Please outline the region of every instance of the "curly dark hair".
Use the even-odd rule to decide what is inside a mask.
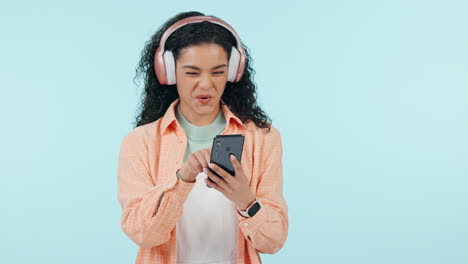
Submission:
[[[204,16],[199,12],[184,12],[178,14],[166,22],[151,38],[146,44],[142,52],[140,61],[136,69],[136,74],[134,81],[142,76],[144,77],[144,90],[141,103],[136,120],[133,124],[136,127],[152,122],[163,116],[172,102],[179,98],[176,85],[164,85],[160,84],[156,76],[154,68],[154,58],[156,50],[159,45],[162,34],[173,24],[182,19],[193,16]],[[229,108],[242,122],[253,121],[257,127],[270,129],[271,120],[262,109],[258,106],[256,98],[256,86],[252,79],[255,72],[251,66],[251,59],[247,47],[242,44],[245,51],[246,61],[245,59],[246,66],[240,82],[227,82],[224,92],[221,98]],[[165,43],[165,50],[171,50],[176,61],[182,48],[203,44],[217,44],[223,47],[227,53],[229,60],[232,46],[237,46],[235,38],[230,31],[219,25],[205,21],[204,22],[188,24],[174,31]]]

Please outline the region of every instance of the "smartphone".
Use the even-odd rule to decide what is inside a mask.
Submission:
[[[230,159],[230,153],[236,156],[239,162],[241,161],[241,157],[243,149],[244,139],[244,135],[240,134],[235,134],[233,135],[217,135],[213,140],[213,144],[211,152],[210,163],[214,163],[229,173],[234,176],[235,175],[235,171]],[[210,169],[213,173],[219,177],[216,172]],[[212,181],[209,177],[208,180]]]

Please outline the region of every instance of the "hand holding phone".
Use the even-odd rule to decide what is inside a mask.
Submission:
[[[235,171],[230,159],[231,154],[235,155],[239,162],[241,161],[242,152],[243,148],[244,140],[244,135],[240,134],[235,134],[233,135],[217,135],[213,140],[213,144],[211,152],[210,163],[214,163],[229,173],[234,176],[235,175]],[[216,172],[210,169],[213,173],[219,177]],[[213,182],[209,177],[208,179]]]

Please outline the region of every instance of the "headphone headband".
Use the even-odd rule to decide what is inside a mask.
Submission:
[[[237,50],[240,56],[239,61],[237,66],[236,64],[237,71],[234,76],[233,82],[238,82],[241,78],[245,68],[245,52],[243,48],[239,37],[233,28],[228,24],[220,19],[208,16],[194,16],[185,18],[178,21],[172,25],[164,32],[162,36],[158,47],[155,54],[154,61],[154,65],[156,74],[158,79],[161,84],[172,84],[168,79],[168,73],[166,70],[166,64],[168,63],[165,59],[164,55],[165,51],[164,48],[166,41],[172,33],[181,27],[185,25],[193,23],[197,23],[207,21],[216,24],[221,25],[232,33],[236,40]]]

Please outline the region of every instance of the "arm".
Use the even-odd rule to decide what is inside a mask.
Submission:
[[[121,227],[128,237],[141,247],[146,248],[154,247],[165,243],[170,239],[172,231],[178,218],[182,215],[183,204],[195,184],[179,181],[173,186],[169,185],[153,184],[149,166],[148,155],[148,150],[142,137],[133,133],[131,133],[123,139],[120,150],[118,165],[118,198],[122,208]]]
[[[251,218],[245,218],[239,214],[238,216],[240,227],[246,238],[259,252],[264,253],[272,254],[280,250],[285,243],[288,233],[288,208],[285,200],[283,196],[282,157],[282,147],[281,138],[279,132],[272,127],[267,140],[263,143],[262,150],[261,169],[258,182],[256,196],[261,205],[261,209]]]

